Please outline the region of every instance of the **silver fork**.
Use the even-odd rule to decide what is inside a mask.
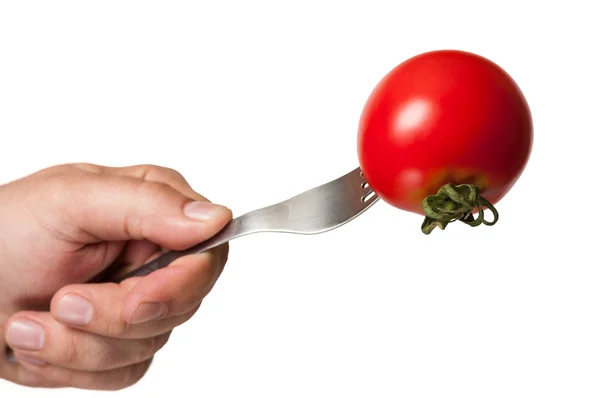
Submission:
[[[178,258],[186,255],[204,252],[238,237],[260,232],[275,232],[301,234],[316,234],[326,232],[341,226],[354,219],[376,203],[379,199],[365,180],[360,168],[357,168],[343,176],[324,184],[311,189],[282,202],[246,213],[232,220],[218,233],[209,239],[185,250],[179,251],[170,251],[132,271],[116,279],[117,282],[136,276],[144,276],[165,267]]]

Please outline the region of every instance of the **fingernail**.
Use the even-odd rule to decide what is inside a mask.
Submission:
[[[131,318],[130,323],[135,324],[146,322],[159,317],[165,313],[167,308],[164,304],[155,302],[141,304]]]
[[[24,319],[12,321],[7,332],[7,343],[14,348],[33,350],[38,350],[42,348],[44,344],[44,329],[38,324],[32,321]]]
[[[186,204],[184,208],[184,214],[188,217],[194,220],[203,221],[208,221],[228,211],[225,207],[211,203],[207,202],[191,202]]]
[[[68,294],[59,300],[56,306],[55,315],[56,319],[62,322],[74,325],[86,325],[91,321],[93,314],[93,307],[87,300],[78,295],[72,294]]]
[[[41,366],[47,363],[43,360],[29,356],[25,355],[20,355],[20,353],[16,359],[20,362],[24,362],[31,365],[37,366]]]

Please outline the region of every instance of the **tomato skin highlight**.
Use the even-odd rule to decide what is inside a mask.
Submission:
[[[480,55],[458,50],[438,50],[421,54],[404,61],[389,72],[376,86],[367,100],[360,118],[358,133],[358,157],[365,179],[382,200],[397,208],[419,214],[424,214],[421,203],[426,196],[435,195],[441,186],[448,183],[477,185],[482,196],[494,204],[504,197],[521,175],[529,159],[533,142],[533,125],[530,109],[522,92],[514,80],[498,65]]]

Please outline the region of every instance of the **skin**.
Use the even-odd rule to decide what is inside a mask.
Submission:
[[[233,217],[229,209],[212,203],[192,189],[183,177],[174,170],[148,165],[114,168],[88,164],[69,164],[48,168],[0,187],[0,329],[0,377],[21,385],[35,387],[71,387],[96,390],[117,390],[130,386],[140,380],[148,369],[156,352],[166,344],[172,330],[192,317],[216,282],[227,260],[228,246],[224,245],[205,253],[180,258],[168,266],[145,277],[135,277],[119,283],[106,282],[86,283],[95,278],[108,277],[102,273],[110,267],[120,274],[137,267],[160,254],[165,249],[185,249],[216,234]],[[16,363],[7,354],[6,346],[13,350]],[[35,337],[34,330],[42,331],[43,338]]]

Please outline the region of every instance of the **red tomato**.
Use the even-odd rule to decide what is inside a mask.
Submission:
[[[482,208],[491,208],[497,214],[493,206],[510,190],[522,173],[529,159],[533,140],[533,129],[531,113],[523,93],[508,73],[490,60],[475,54],[454,50],[439,50],[421,54],[407,60],[390,71],[377,85],[366,102],[360,119],[358,135],[358,150],[359,162],[365,177],[372,189],[386,202],[400,209],[431,217],[431,210],[425,211],[426,199],[445,203],[445,209],[462,220],[473,220],[473,212],[483,213]],[[448,198],[458,190],[461,197],[475,195],[482,200],[466,206]],[[443,230],[448,222],[434,223]],[[436,197],[442,187],[445,191]],[[464,206],[471,207],[466,213]],[[462,211],[455,210],[462,205]]]

